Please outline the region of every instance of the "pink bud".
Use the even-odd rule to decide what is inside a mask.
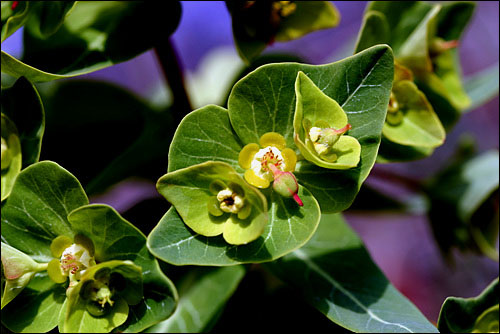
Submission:
[[[280,170],[273,164],[268,164],[269,167],[273,173],[274,179],[273,188],[276,192],[282,196],[287,198],[292,197],[296,201],[299,206],[303,206],[303,203],[297,193],[298,191],[298,184],[296,179],[293,173],[289,172],[284,172]]]

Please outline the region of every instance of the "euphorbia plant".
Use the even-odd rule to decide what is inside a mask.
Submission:
[[[266,48],[322,30],[324,35],[337,33],[341,15],[337,7],[328,1],[225,1],[236,52],[248,66],[226,93],[228,103],[207,105],[192,111],[185,87],[170,36],[181,19],[181,3],[172,0],[162,6],[145,2],[54,2],[6,1],[2,3],[2,42],[23,26],[24,53],[19,59],[2,47],[2,93],[2,327],[15,332],[209,332],[222,314],[216,332],[240,327],[242,317],[248,327],[267,310],[281,329],[303,320],[309,330],[321,322],[302,315],[304,300],[326,316],[326,323],[357,332],[435,332],[439,330],[389,282],[341,214],[356,201],[358,209],[366,198],[371,209],[385,210],[383,198],[376,190],[366,193],[366,181],[375,163],[417,159],[431,155],[469,104],[460,76],[460,67],[456,58],[461,35],[475,7],[471,3],[375,2],[369,4],[353,55],[330,64],[312,65],[303,60],[274,64],[279,57],[258,57]],[[498,260],[495,243],[498,232],[498,178],[491,177],[492,170],[498,170],[498,152],[490,151],[466,163],[463,159],[429,180],[408,182],[430,200],[429,217],[441,248],[446,252],[453,246],[477,250]],[[134,58],[153,47],[172,92],[173,102],[158,107],[114,85],[75,78]],[[495,329],[499,298],[493,298],[498,280],[474,300],[449,299],[444,305],[438,325],[439,329]],[[160,196],[127,209],[113,196],[135,198],[132,176],[147,179]],[[475,91],[495,91],[491,74],[476,81]],[[297,317],[290,311],[286,298],[276,298],[275,291],[285,286]],[[120,212],[91,196],[116,185],[105,197]],[[256,274],[266,285],[251,285]],[[268,303],[263,294],[279,300]],[[457,308],[464,319],[452,316]],[[301,52],[306,56],[313,43]],[[71,80],[41,84],[66,78]]]

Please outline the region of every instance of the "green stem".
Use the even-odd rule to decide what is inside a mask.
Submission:
[[[154,50],[162,69],[165,78],[172,92],[174,101],[173,102],[173,115],[174,121],[178,124],[184,116],[188,114],[192,109],[188,94],[185,88],[184,80],[180,62],[170,39],[169,39],[168,43],[163,43],[155,47]]]

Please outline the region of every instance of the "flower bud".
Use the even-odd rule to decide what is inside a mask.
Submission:
[[[272,164],[270,166],[274,175],[273,189],[279,194],[284,197],[293,197],[296,202],[297,202],[299,206],[303,206],[303,203],[298,195],[298,184],[296,179],[293,173],[289,172],[283,172],[278,169]]]

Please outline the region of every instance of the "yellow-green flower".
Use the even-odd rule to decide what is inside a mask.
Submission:
[[[260,145],[253,143],[248,144],[240,151],[238,160],[241,167],[245,169],[244,177],[247,182],[252,185],[259,188],[268,188],[273,181],[273,189],[281,195],[285,197],[293,197],[300,206],[304,205],[297,194],[298,190],[298,185],[294,175],[292,173],[295,169],[297,158],[295,152],[291,149],[286,147],[286,142],[283,136],[274,132],[268,132],[261,136],[259,140]]]
[[[297,159],[295,152],[291,149],[286,147],[286,143],[284,137],[277,133],[273,132],[269,132],[260,137],[259,144],[253,143],[248,144],[240,151],[238,161],[241,167],[246,169],[244,176],[245,180],[252,185],[258,188],[268,188],[274,179],[274,175],[270,167],[271,163],[279,170],[283,172],[294,172]]]

